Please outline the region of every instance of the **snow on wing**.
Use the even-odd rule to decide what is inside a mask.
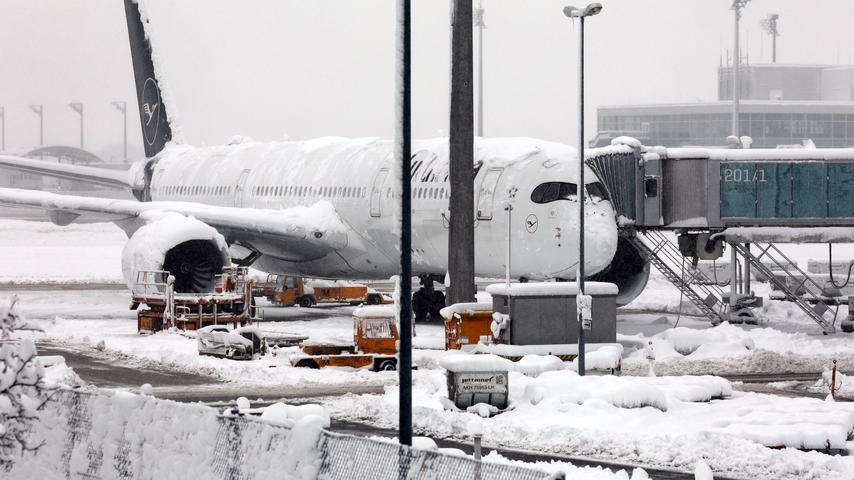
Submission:
[[[67,224],[81,215],[89,218],[115,222],[129,234],[148,222],[157,219],[163,212],[173,212],[197,219],[217,229],[230,241],[258,238],[274,238],[289,250],[302,252],[308,257],[343,248],[347,245],[347,228],[329,202],[321,201],[309,207],[295,207],[279,210],[211,206],[193,202],[170,202],[162,201],[144,202],[54,194],[46,192],[5,188],[0,188],[0,205],[44,209],[54,223]]]

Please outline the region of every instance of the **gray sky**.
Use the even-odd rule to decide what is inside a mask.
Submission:
[[[158,49],[163,58],[189,144],[219,144],[238,133],[260,140],[301,139],[327,135],[392,137],[393,131],[394,37],[394,0],[147,0]],[[128,100],[130,144],[139,145],[140,137],[122,1],[116,0],[0,0],[0,104],[6,107],[7,147],[36,145],[39,124],[26,105],[44,103],[46,144],[78,144],[79,118],[66,104],[77,99],[85,104],[87,147],[103,154],[105,150],[121,151],[121,114],[110,105],[111,100]],[[603,104],[709,101],[716,99],[716,71],[721,53],[732,46],[732,14],[729,0],[602,0],[604,12],[587,21],[587,88],[589,137],[595,133],[595,106]],[[565,142],[576,142],[577,28],[560,12],[567,0],[483,0],[487,25],[485,47],[485,135],[490,136],[530,136]],[[850,22],[854,17],[854,2],[847,0],[752,0],[743,14],[742,39],[751,63],[770,62],[770,38],[761,31],[758,21],[772,11],[781,14],[778,63],[849,64],[854,51]],[[449,71],[449,0],[413,0],[413,92],[414,134],[418,137],[447,135]],[[141,147],[131,148],[131,156],[141,157]]]

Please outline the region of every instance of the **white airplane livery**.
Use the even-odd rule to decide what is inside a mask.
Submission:
[[[147,157],[123,172],[0,155],[0,167],[130,189],[139,201],[115,200],[0,188],[0,204],[43,208],[53,222],[64,226],[81,216],[115,222],[130,236],[121,260],[127,282],[132,289],[138,270],[166,270],[175,275],[177,291],[204,292],[211,288],[215,275],[231,262],[270,272],[327,278],[382,279],[398,273],[399,229],[393,143],[382,139],[323,138],[299,142],[234,142],[228,145],[196,148],[169,142],[171,131],[136,2],[125,0],[125,4]],[[475,273],[483,277],[502,277],[505,272],[505,252],[508,233],[512,244],[511,276],[530,279],[574,278],[577,267],[577,157],[573,148],[560,144],[525,138],[475,140]],[[445,275],[448,269],[448,139],[436,139],[412,143],[412,271],[426,280]],[[586,171],[585,270],[621,287],[621,304],[637,295],[647,280],[648,267],[628,244],[619,240],[614,210],[605,187],[591,169]],[[513,206],[511,218],[505,208],[509,201]]]

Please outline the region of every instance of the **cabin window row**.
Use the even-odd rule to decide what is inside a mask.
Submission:
[[[271,186],[257,186],[253,187],[253,195],[261,197],[293,197],[316,196],[327,197],[350,198],[364,198],[367,192],[367,187],[343,186],[326,186],[322,187],[312,186]]]
[[[170,185],[168,186],[161,186],[154,189],[156,194],[167,195],[181,195],[204,196],[231,196],[234,187],[221,185],[219,186],[192,185]]]

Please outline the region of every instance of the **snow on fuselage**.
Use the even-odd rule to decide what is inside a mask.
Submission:
[[[229,243],[245,243],[263,254],[253,265],[267,272],[334,278],[386,278],[398,272],[398,215],[394,198],[395,172],[392,141],[373,139],[324,138],[302,142],[253,143],[199,148],[174,146],[159,154],[151,182],[152,200],[187,201],[223,206],[274,210],[329,201],[349,229],[346,248],[312,261],[293,259],[271,239],[242,242],[240,237],[228,237]],[[543,183],[577,184],[577,158],[573,148],[560,144],[525,138],[475,140],[475,224],[476,246],[475,271],[478,276],[504,276],[509,215],[505,209],[509,191],[515,190],[511,223],[512,253],[511,266],[513,277],[544,278],[574,278],[577,265],[577,203],[566,184],[557,196],[554,191],[534,202],[531,194]],[[447,138],[414,142],[412,165],[412,251],[413,273],[444,274],[447,270],[449,198]],[[585,214],[586,270],[590,275],[607,267],[616,251],[617,231],[612,206],[608,200],[589,198]],[[589,168],[584,176],[589,195],[597,192],[598,179]],[[540,194],[550,189],[541,186]]]

